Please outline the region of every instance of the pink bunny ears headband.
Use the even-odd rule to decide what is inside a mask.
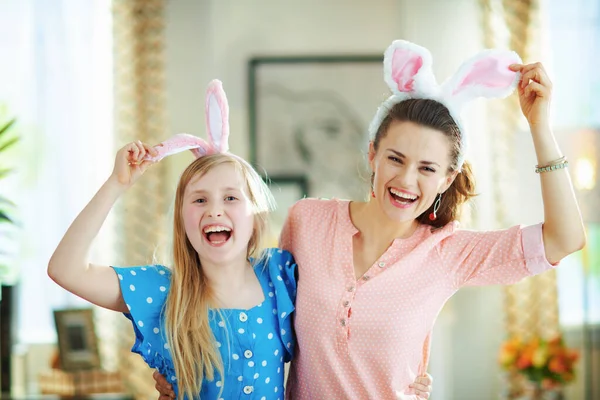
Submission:
[[[395,40],[387,49],[384,54],[384,80],[393,93],[379,108],[369,127],[369,136],[371,140],[375,138],[376,132],[391,108],[396,104],[408,99],[430,99],[435,100],[447,107],[458,126],[461,133],[461,154],[459,160],[459,170],[462,165],[467,144],[467,140],[460,116],[463,106],[470,101],[478,97],[493,98],[503,98],[512,93],[520,79],[520,74],[510,70],[509,65],[522,63],[520,58],[514,51],[500,50],[485,50],[464,62],[455,74],[442,84],[438,84],[433,74],[432,65],[432,56],[427,49],[407,41]]]
[[[228,102],[220,80],[215,79],[210,82],[206,94],[206,102],[205,106],[206,122],[208,133],[208,142],[198,137],[186,133],[177,134],[155,147],[159,154],[154,157],[146,156],[146,159],[153,161],[159,161],[163,158],[190,149],[196,158],[208,155],[227,152],[229,148],[228,142],[229,132],[229,127],[228,114],[229,116]]]

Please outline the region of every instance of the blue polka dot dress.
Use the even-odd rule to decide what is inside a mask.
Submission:
[[[284,363],[292,360],[295,343],[292,328],[291,314],[294,310],[296,291],[296,266],[290,252],[278,249],[268,249],[267,263],[252,261],[254,270],[264,292],[264,302],[248,310],[230,309],[210,310],[209,315],[211,328],[214,334],[223,361],[224,373],[223,378],[215,371],[216,378],[212,381],[204,379],[200,399],[284,399]],[[113,267],[118,275],[124,300],[130,312],[124,315],[132,321],[136,337],[132,352],[140,354],[149,366],[156,369],[172,383],[177,394],[177,382],[173,363],[165,337],[162,313],[170,286],[171,271],[164,266],[153,265],[127,268]]]

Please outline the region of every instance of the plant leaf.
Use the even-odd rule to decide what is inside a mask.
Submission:
[[[0,152],[4,151],[5,150],[16,143],[19,139],[18,137],[14,137],[16,138],[12,138],[0,146]]]
[[[0,135],[1,135],[5,132],[9,130],[11,127],[16,121],[16,119],[12,119],[4,125],[5,126],[0,127]]]
[[[0,210],[0,222],[1,224],[4,220],[5,221],[9,223],[13,223],[13,221],[9,217],[4,211]]]

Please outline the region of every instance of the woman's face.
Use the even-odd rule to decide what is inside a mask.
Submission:
[[[451,148],[451,144],[443,132],[410,122],[393,121],[385,136],[380,140],[377,152],[371,143],[369,153],[369,161],[374,174],[373,188],[375,195],[375,199],[388,217],[396,221],[411,221],[417,218],[433,204],[438,193],[443,193],[450,185],[456,176],[457,172],[449,172]]]

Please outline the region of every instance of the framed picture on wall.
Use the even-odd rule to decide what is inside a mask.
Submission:
[[[277,209],[270,214],[271,222],[271,228],[273,236],[273,241],[272,245],[276,247],[279,234],[282,228],[288,213],[289,208],[297,201],[307,196],[309,192],[309,185],[306,176],[302,175],[269,175],[266,179],[276,202]]]
[[[87,309],[63,309],[54,311],[54,316],[57,333],[60,359],[61,369],[67,371],[72,371],[84,369],[93,369],[101,367],[93,317],[93,312],[91,308]]]
[[[353,56],[259,57],[251,59],[248,65],[250,154],[251,162],[260,170],[264,169],[269,176],[305,176],[310,189],[309,196],[362,199],[367,192],[369,177],[367,170],[368,126],[378,107],[390,94],[383,80],[383,55],[355,55]]]

